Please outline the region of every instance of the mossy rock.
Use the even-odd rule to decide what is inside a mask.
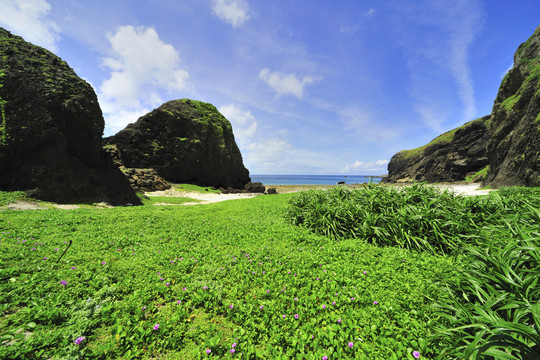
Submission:
[[[77,76],[65,61],[47,50],[29,43],[1,28],[0,29],[0,190],[25,190],[38,199],[59,202],[67,202],[83,197],[98,202],[105,201],[113,204],[140,203],[126,179],[102,150],[102,137],[104,121],[95,92],[89,84]]]
[[[124,166],[137,168],[148,167],[155,169],[166,180],[176,183],[192,182],[205,186],[243,188],[250,180],[248,170],[244,167],[241,154],[235,141],[231,124],[212,104],[189,99],[180,99],[167,102],[156,109],[138,119],[135,123],[129,125],[113,137],[106,139],[108,143],[117,144]]]

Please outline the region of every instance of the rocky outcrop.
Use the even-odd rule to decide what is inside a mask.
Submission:
[[[189,182],[207,186],[242,189],[250,180],[248,170],[244,167],[241,154],[236,144],[230,122],[211,104],[187,99],[168,101],[151,112],[139,118],[136,123],[131,124],[106,141],[117,146],[124,165],[129,168],[153,168],[166,180],[176,183]]]
[[[459,128],[441,135],[428,144],[417,149],[402,151],[393,156],[388,166],[389,176],[382,181],[388,182],[417,180],[430,182],[471,180],[480,181],[494,188],[513,185],[530,186],[540,186],[540,26],[532,36],[518,48],[514,56],[514,65],[502,81],[490,116],[470,122]]]
[[[132,187],[135,191],[144,193],[145,192],[159,191],[166,190],[171,188],[171,184],[159,176],[157,172],[153,169],[125,169],[124,173],[127,177]]]
[[[470,122],[462,126],[440,135],[428,144],[416,149],[402,151],[394,155],[391,159],[388,166],[389,175],[381,181],[383,182],[418,181],[439,182],[462,181],[475,178],[477,173],[488,165],[487,148],[489,137],[488,127],[490,122],[490,115]]]
[[[503,80],[494,103],[490,131],[491,137],[488,147],[488,155],[490,166],[490,171],[486,179],[485,184],[495,188],[502,186],[516,185],[531,186],[540,186],[540,27],[538,27],[533,35],[524,43],[519,46],[514,56],[514,65]]]
[[[127,180],[101,147],[104,121],[95,93],[89,84],[77,76],[67,63],[47,50],[31,44],[5,30],[0,28],[0,190],[27,190],[29,195],[39,199],[63,203],[75,200],[84,200],[98,202],[104,201],[114,205],[141,203],[131,188]]]

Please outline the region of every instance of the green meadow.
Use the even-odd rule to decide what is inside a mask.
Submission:
[[[355,191],[344,189],[261,196],[255,198],[189,206],[152,205],[166,200],[156,199],[138,207],[61,209],[0,211],[0,358],[5,359],[237,359],[539,359],[540,291],[537,278],[540,273],[540,189],[508,188],[483,196],[466,198],[420,185],[400,190],[389,187],[371,185]],[[0,208],[24,195],[20,193],[0,192]],[[187,199],[168,200],[179,205]]]

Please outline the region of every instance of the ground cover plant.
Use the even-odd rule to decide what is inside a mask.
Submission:
[[[439,342],[428,343],[431,327],[439,321],[436,309],[429,305],[445,294],[434,282],[436,275],[452,267],[452,258],[412,252],[404,249],[376,247],[360,239],[345,239],[339,242],[290,224],[285,215],[290,195],[284,194],[198,206],[150,206],[104,209],[3,211],[0,216],[0,358],[120,358],[167,359],[214,358],[397,359],[433,358],[439,351]]]
[[[446,320],[437,324],[438,331],[430,338],[435,342],[438,338],[444,344],[439,347],[438,359],[540,359],[540,335],[538,331],[540,323],[540,289],[538,285],[540,269],[540,188],[508,188],[484,197],[466,198],[418,184],[410,188],[403,189],[368,187],[363,191],[351,191],[339,188],[326,192],[308,192],[297,195],[292,200],[288,215],[292,222],[335,238],[363,236],[375,244],[396,246],[419,250],[452,252],[456,260],[454,269],[447,273],[442,273],[438,283],[448,294],[435,305]]]

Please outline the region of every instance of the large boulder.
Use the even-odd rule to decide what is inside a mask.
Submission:
[[[241,154],[235,141],[231,124],[212,104],[188,99],[168,101],[158,108],[143,116],[112,137],[105,139],[108,143],[117,145],[124,165],[129,168],[153,168],[166,180],[177,183],[192,182],[207,186],[242,189],[250,180],[248,169],[244,167]]]
[[[0,27],[0,190],[26,190],[30,195],[39,199],[63,203],[75,200],[104,201],[114,205],[141,203],[131,188],[127,180],[102,149],[103,117],[95,93],[90,85],[78,77],[65,61],[45,49],[31,44],[5,30]]]
[[[486,179],[485,184],[495,188],[502,186],[516,185],[531,186],[540,186],[540,27],[538,27],[532,36],[524,43],[519,46],[514,56],[514,65],[503,80],[494,103],[490,129],[491,137],[488,147],[488,155],[490,166],[490,171]]]
[[[474,178],[474,175],[483,169],[488,165],[487,150],[489,135],[487,127],[490,121],[490,115],[470,122],[462,126],[445,133],[437,137],[428,144],[415,149],[401,151],[393,156],[388,164],[389,175],[382,182],[415,181],[440,182],[463,181],[469,178]]]

